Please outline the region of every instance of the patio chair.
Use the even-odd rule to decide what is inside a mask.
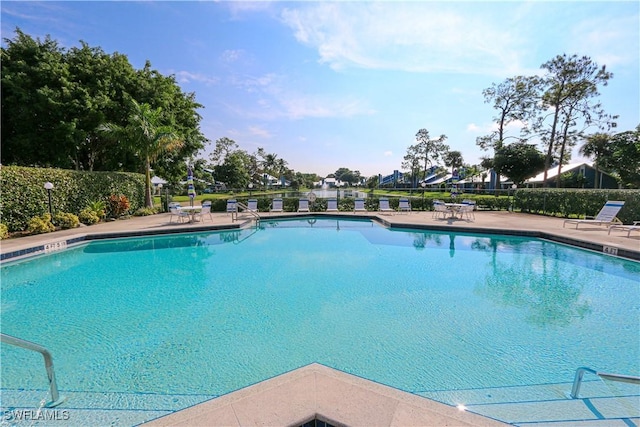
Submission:
[[[283,199],[281,198],[274,198],[272,201],[272,206],[271,204],[270,212],[283,212]]]
[[[634,231],[640,231],[640,221],[634,221],[632,225],[617,224],[611,225],[610,224],[608,234],[611,234],[611,231],[615,229],[619,229],[625,231],[627,231],[627,237],[630,237],[631,232]]]
[[[213,221],[213,217],[211,213],[211,205],[210,203],[208,204],[203,204],[201,209],[200,212],[196,213],[195,216],[196,217],[203,221],[204,220],[204,216],[208,215],[210,220]]]
[[[227,202],[226,210],[227,214],[233,214],[238,212],[237,207],[237,200],[233,199],[228,199]]]
[[[607,201],[598,214],[594,217],[587,216],[586,219],[566,219],[563,224],[563,229],[567,223],[571,224],[576,223],[576,230],[580,224],[608,225],[612,225],[617,223],[622,224],[622,223],[616,216],[625,203],[624,201]]]
[[[339,211],[336,198],[331,198],[327,200],[327,207],[326,212],[337,212]]]
[[[178,221],[182,223],[182,221],[185,217],[188,221],[190,216],[189,213],[181,211],[179,208],[179,204],[178,206],[171,206],[170,204],[169,208],[170,212],[170,224],[172,221],[173,216],[176,216]]]
[[[465,215],[468,218],[469,220],[473,218],[475,221],[475,216],[474,211],[476,207],[476,202],[473,200],[466,199],[461,202],[463,206],[459,209],[458,214],[459,212],[461,220]]]
[[[409,214],[411,213],[411,207],[410,200],[407,198],[400,198],[399,201],[399,211],[400,213],[405,212]]]
[[[386,198],[380,198],[379,201],[379,211],[384,214],[390,213],[394,213],[395,211],[391,208],[389,204],[389,200]]]
[[[354,204],[354,213],[359,212],[367,212],[367,210],[365,206],[365,202],[364,199],[360,198],[356,198]]]
[[[305,198],[303,198],[299,200],[298,212],[310,212],[309,205],[309,200]]]
[[[440,200],[433,200],[433,205],[434,209],[433,211],[432,218],[436,218],[437,219],[441,214],[444,219],[449,213],[449,211],[444,202]]]
[[[256,199],[249,199],[247,202],[247,211],[254,212],[259,212],[258,207],[258,200]]]

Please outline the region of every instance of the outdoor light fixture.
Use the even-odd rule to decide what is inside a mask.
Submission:
[[[248,185],[250,195],[249,193],[250,198],[251,196],[253,187],[253,183],[250,182]]]
[[[54,187],[54,186],[51,182],[47,182],[44,184],[44,188],[47,190],[48,194],[48,197],[49,211],[51,218],[53,218],[52,209],[52,204],[51,191]]]

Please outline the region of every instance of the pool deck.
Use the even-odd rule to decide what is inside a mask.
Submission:
[[[354,425],[405,426],[411,425],[446,426],[490,426],[507,425],[498,421],[357,377],[317,364],[313,364],[234,392],[148,422],[150,426],[286,425],[297,426],[317,420],[336,426]],[[328,214],[324,213],[299,214],[295,213],[259,213],[263,220],[321,215],[333,218],[348,218],[367,217],[394,228],[418,228],[446,231],[518,235],[545,238],[640,261],[640,233],[635,231],[628,238],[625,231],[615,230],[608,234],[608,227],[582,224],[577,230],[571,223],[563,227],[564,219],[521,213],[478,211],[472,221],[457,219],[434,219],[431,212],[414,212],[406,214],[383,215],[377,212]],[[114,221],[76,229],[0,241],[0,252],[5,261],[17,259],[60,249],[89,240],[118,237],[238,228],[251,225],[252,217],[243,214],[235,221],[225,213],[214,213],[212,221],[182,224],[169,221],[170,215],[164,214]]]

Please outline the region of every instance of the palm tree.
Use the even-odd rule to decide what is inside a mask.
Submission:
[[[580,154],[589,158],[594,158],[595,176],[594,188],[600,188],[600,182],[598,179],[599,166],[604,159],[610,155],[610,150],[609,146],[612,138],[607,134],[601,133],[596,133],[588,136],[584,145],[579,150]],[[600,172],[601,176],[602,172]]]
[[[166,121],[161,108],[152,109],[150,105],[145,103],[140,104],[132,99],[133,113],[129,118],[129,123],[124,127],[113,124],[102,125],[102,131],[120,140],[131,147],[139,158],[144,159],[145,179],[145,207],[153,207],[153,201],[151,193],[151,166],[161,154],[177,150],[183,146],[184,141],[178,137],[173,127],[162,123]]]

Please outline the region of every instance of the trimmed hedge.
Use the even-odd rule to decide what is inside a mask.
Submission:
[[[131,205],[127,213],[132,213],[144,205],[144,174],[117,172],[88,172],[47,168],[36,168],[13,166],[1,166],[0,171],[0,186],[2,193],[0,204],[0,221],[7,226],[10,231],[20,231],[25,230],[30,219],[49,212],[47,191],[44,187],[44,183],[48,181],[54,184],[54,188],[51,192],[53,212],[67,212],[77,215],[92,202],[99,201],[107,201],[112,194],[125,195],[129,200]]]
[[[595,216],[608,200],[625,201],[625,204],[617,216],[623,223],[628,224],[640,220],[640,190],[600,190],[552,189],[517,189],[514,198],[515,207],[523,212],[536,213],[564,217],[574,217]]]

